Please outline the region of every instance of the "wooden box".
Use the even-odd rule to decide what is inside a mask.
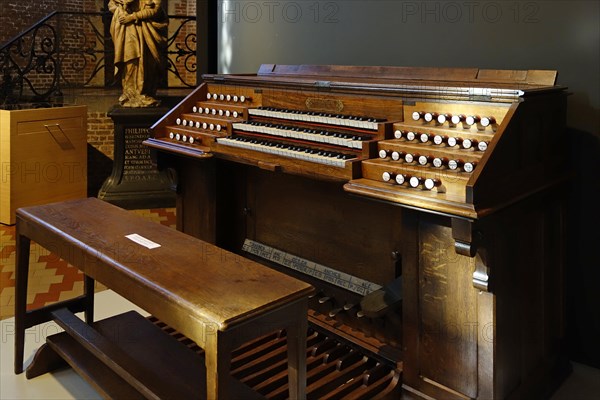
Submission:
[[[59,201],[87,196],[87,106],[66,106],[53,108],[14,110],[0,110],[0,224],[15,224],[15,210],[20,207]]]

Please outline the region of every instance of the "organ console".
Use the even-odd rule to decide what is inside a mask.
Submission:
[[[565,358],[563,306],[564,231],[566,164],[562,149],[566,108],[566,88],[555,85],[556,71],[513,71],[470,69],[264,65],[253,75],[206,75],[202,84],[153,126],[146,144],[153,149],[159,167],[171,170],[176,182],[178,229],[314,284],[318,294],[309,300],[307,398],[365,398],[514,399],[547,396],[570,370]],[[280,366],[285,333],[280,332],[234,352],[232,374],[268,398],[285,398],[286,380]]]

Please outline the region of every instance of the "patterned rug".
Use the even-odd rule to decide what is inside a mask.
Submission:
[[[30,250],[30,262],[28,292],[27,300],[29,309],[37,308],[47,304],[75,297],[83,293],[83,276],[79,270],[73,267],[37,244],[32,242]],[[0,320],[14,315],[15,273],[15,226],[8,226],[0,224]],[[174,208],[166,209],[134,210],[130,211],[152,221],[175,228],[176,219]],[[97,284],[96,291],[105,289],[102,285]]]

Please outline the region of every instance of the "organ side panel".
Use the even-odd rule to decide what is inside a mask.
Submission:
[[[562,307],[564,303],[563,274],[564,256],[564,216],[566,204],[564,196],[546,190],[490,216],[474,221],[463,221],[471,232],[473,257],[457,253],[456,237],[463,235],[456,231],[460,225],[448,218],[407,211],[403,213],[403,271],[404,285],[403,316],[403,384],[406,391],[436,398],[519,399],[548,397],[570,371],[564,340],[565,332]]]
[[[548,397],[560,384],[562,380],[571,371],[566,357],[565,332],[563,316],[564,296],[564,267],[565,263],[564,242],[564,217],[566,206],[564,186],[558,186],[562,193],[546,190],[491,217],[481,221],[482,241],[481,247],[485,252],[490,273],[490,293],[496,298],[494,342],[496,346],[496,354],[493,366],[494,376],[497,383],[494,392],[496,398],[517,398]]]
[[[565,135],[566,101],[566,93],[556,93],[552,95],[538,95],[527,99],[511,107],[510,120],[506,122],[502,138],[495,143],[489,154],[488,167],[478,171],[476,179],[470,183],[468,190],[470,201],[483,207],[490,207],[497,203],[510,202],[543,189],[564,179],[568,169],[567,155],[564,150],[564,144],[570,139]],[[503,191],[497,190],[501,186]]]
[[[478,398],[478,290],[474,288],[471,281],[474,265],[474,258],[457,254],[455,250],[451,222],[448,218],[423,215],[408,211],[404,216],[404,229],[409,238],[404,241],[403,256],[405,283],[405,296],[403,304],[405,349],[403,382],[409,389],[438,398]]]

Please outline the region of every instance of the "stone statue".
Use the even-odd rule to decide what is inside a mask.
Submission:
[[[110,30],[114,44],[115,52],[114,62],[117,76],[121,77],[123,92],[119,99],[119,103],[125,107],[151,107],[159,105],[159,101],[154,98],[162,71],[164,67],[163,56],[167,38],[168,18],[161,5],[161,0],[110,0],[108,6],[113,15]]]

